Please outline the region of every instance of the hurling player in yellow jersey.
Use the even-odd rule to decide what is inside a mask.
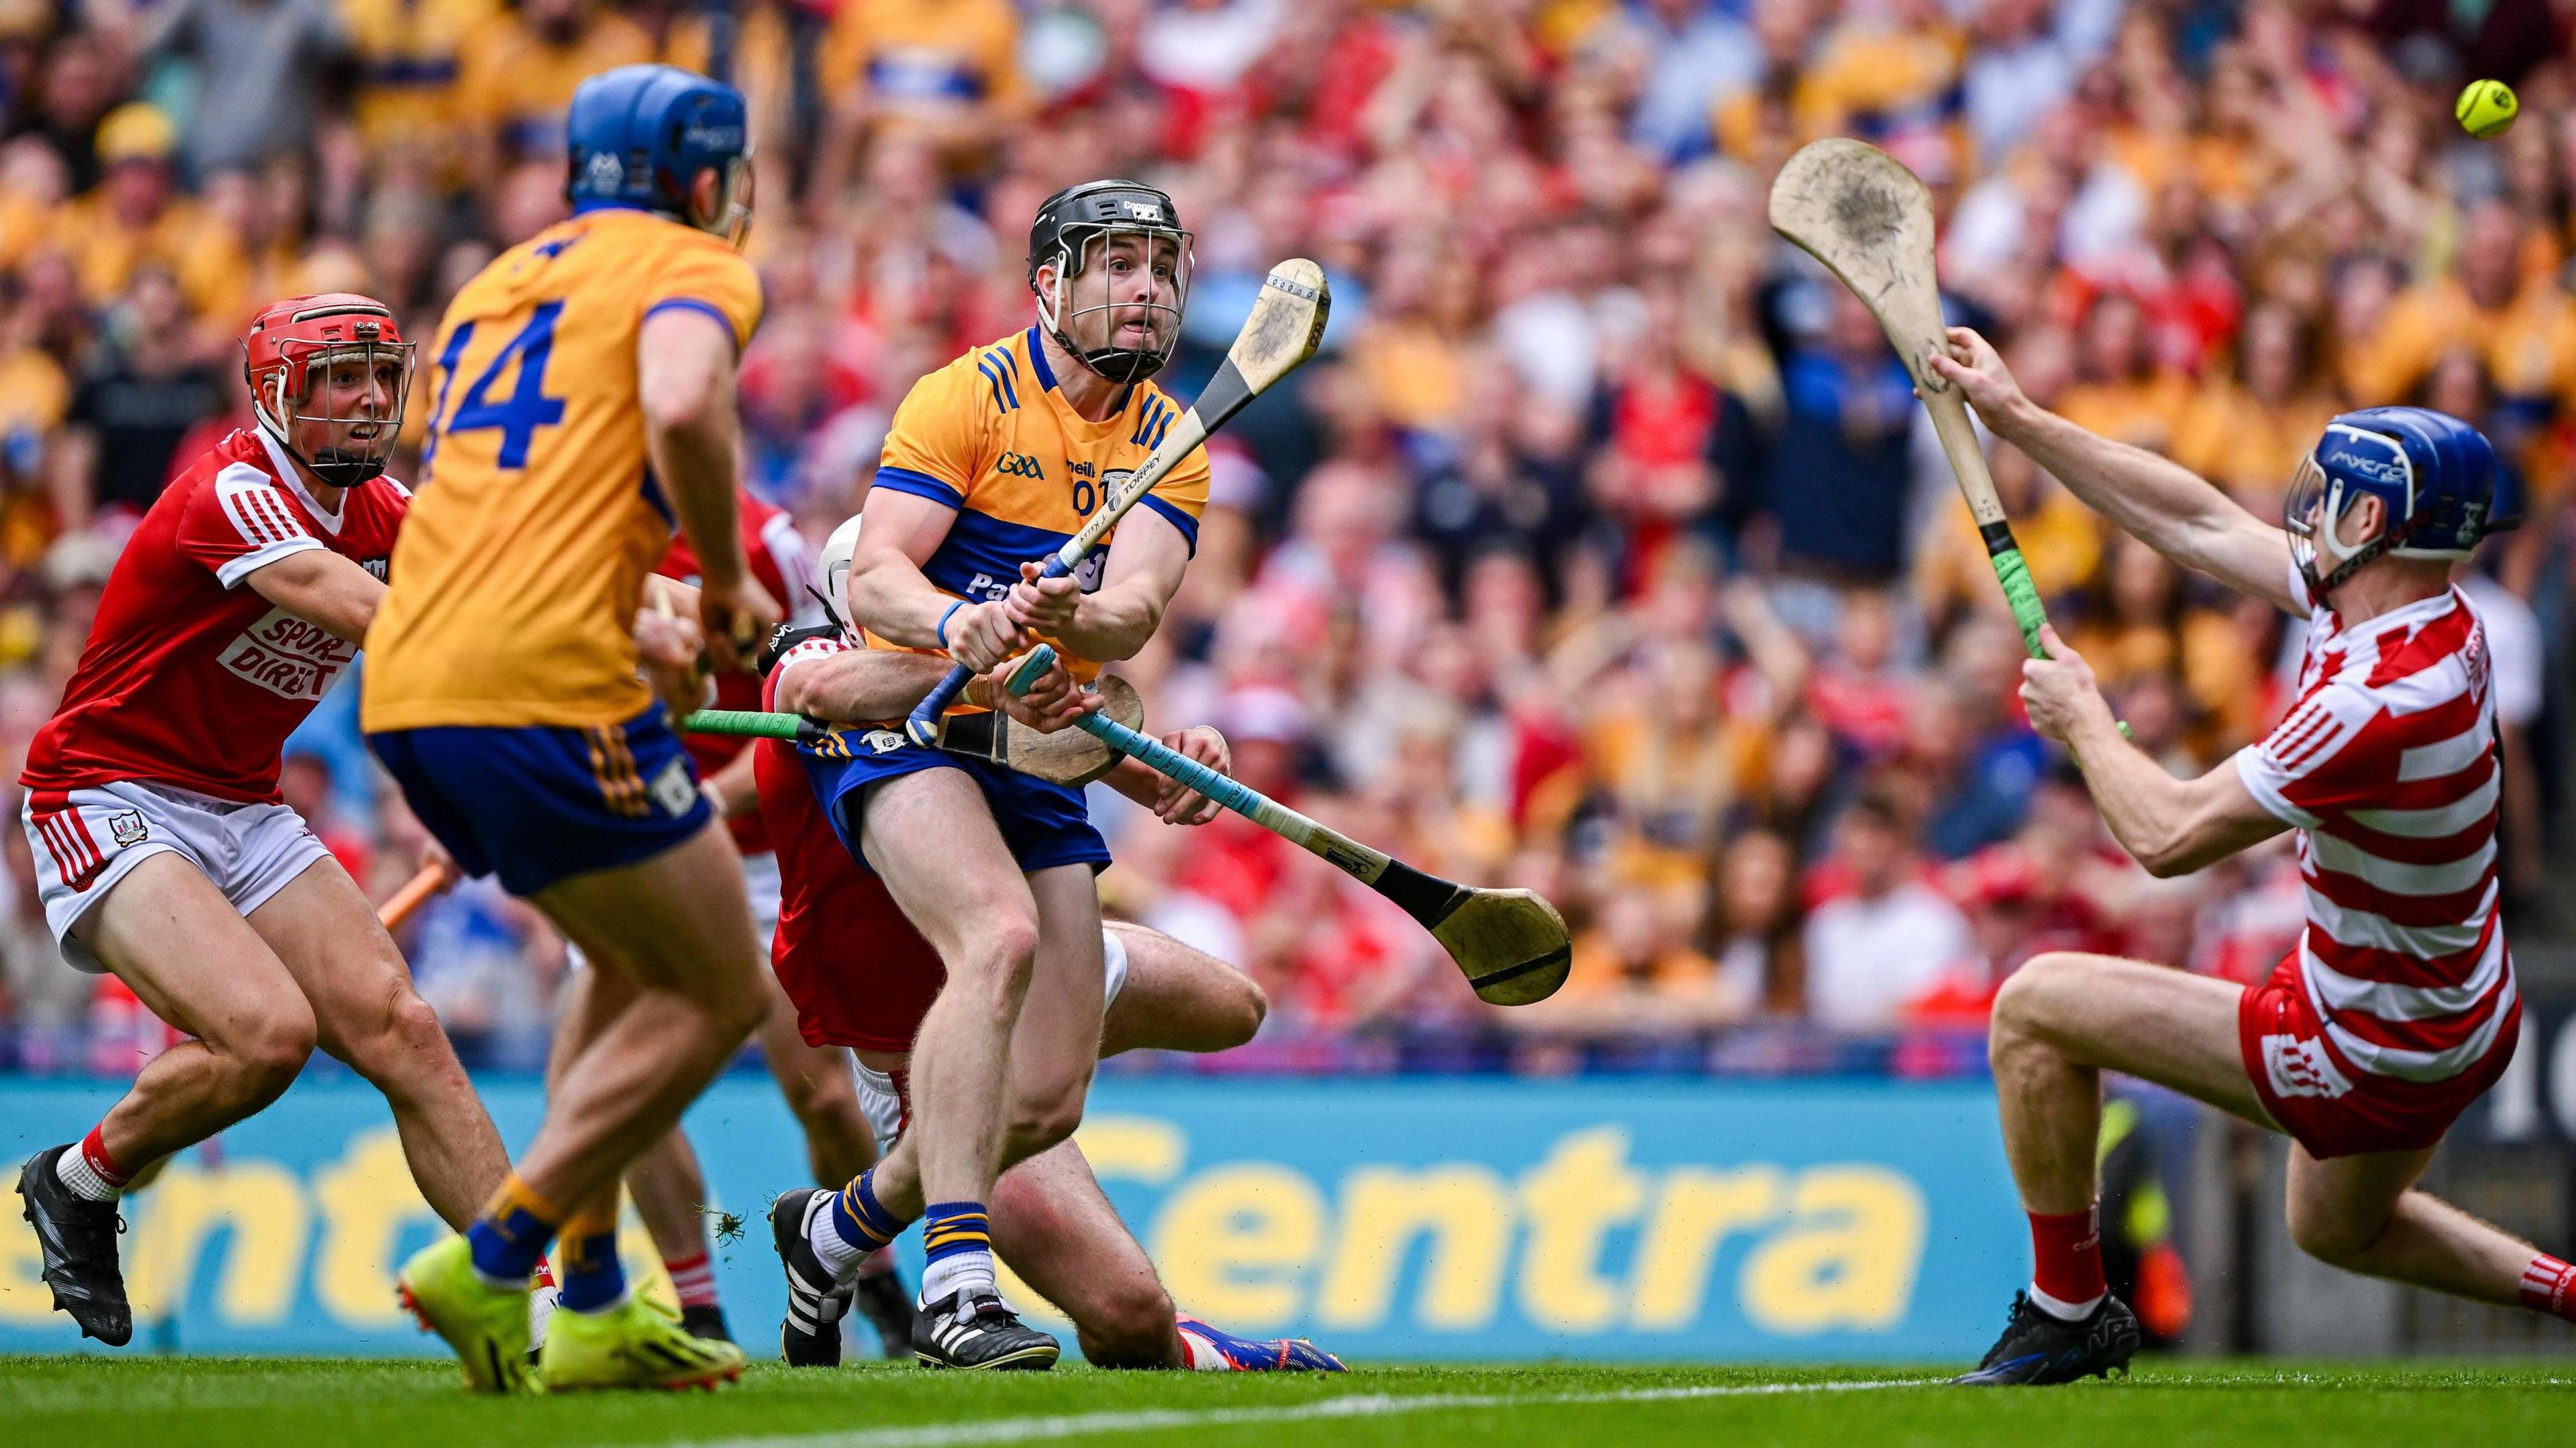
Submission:
[[[681,528],[703,564],[697,607],[706,645],[723,667],[779,614],[746,567],[735,516],[735,364],[759,317],[758,281],[737,250],[750,213],[744,99],[733,88],[672,67],[626,66],[584,81],[569,110],[572,218],[502,255],[457,294],[439,334],[425,484],[393,561],[391,591],[370,632],[362,711],[370,742],[425,825],[472,875],[495,873],[581,947],[595,971],[582,1011],[562,1024],[544,1124],[483,1218],[404,1264],[405,1299],[458,1351],[473,1387],[503,1392],[528,1386],[528,1281],[551,1238],[562,1236],[562,1291],[538,1365],[553,1388],[712,1384],[742,1370],[738,1348],[697,1340],[626,1292],[613,1245],[618,1183],[629,1161],[664,1134],[763,1015],[762,962],[734,849],[640,668],[636,631],[647,575]]]
[[[1191,243],[1167,194],[1133,182],[1099,181],[1061,191],[1039,209],[1029,247],[1037,325],[970,352],[917,384],[896,413],[865,508],[845,593],[872,646],[941,651],[984,673],[1040,638],[1054,642],[1076,679],[1136,653],[1152,636],[1190,558],[1209,481],[1203,455],[1181,464],[1072,576],[1038,583],[1036,562],[1078,532],[1118,476],[1141,465],[1180,410],[1149,381],[1178,340]],[[862,735],[844,759],[804,755],[808,776],[841,842],[877,875],[944,964],[947,976],[910,1053],[912,1124],[888,1159],[838,1194],[789,1194],[772,1212],[791,1278],[791,1308],[831,1282],[798,1284],[808,1262],[837,1279],[868,1250],[922,1218],[928,1262],[913,1349],[925,1366],[1045,1369],[1058,1357],[1055,1339],[1020,1324],[995,1292],[985,1203],[1000,1166],[1060,1141],[1078,1124],[1102,1029],[1104,967],[1094,875],[1110,858],[1078,791],[912,744],[892,728]]]

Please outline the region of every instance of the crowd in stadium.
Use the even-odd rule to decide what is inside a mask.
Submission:
[[[1323,262],[1335,296],[1325,355],[1214,443],[1215,494],[1175,616],[1127,672],[1159,727],[1214,722],[1252,783],[1429,871],[1545,893],[1576,927],[1575,976],[1554,1001],[1506,1016],[1483,1009],[1419,927],[1327,866],[1233,817],[1187,832],[1111,800],[1097,805],[1118,854],[1105,899],[1252,972],[1274,1005],[1249,1065],[1771,1069],[1845,1059],[1858,1041],[1901,1070],[1974,1070],[1993,989],[2036,950],[2095,947],[2253,980],[2296,938],[2302,910],[2287,841],[2190,878],[2156,882],[2110,847],[2079,782],[2019,718],[2019,640],[1902,369],[1865,309],[1764,224],[1768,178],[1799,143],[1833,133],[1873,139],[1929,182],[1943,220],[1942,275],[1955,316],[1996,338],[2033,395],[2091,428],[2172,454],[2267,515],[2325,420],[2342,407],[2412,400],[2485,426],[2516,469],[2531,519],[2475,565],[2505,731],[2507,898],[2534,919],[2557,768],[2544,661],[2562,651],[2567,480],[2576,470],[2576,105],[2560,15],[2541,0],[2463,7],[2394,0],[1576,0],[782,0],[612,5],[593,0],[0,0],[0,757],[10,779],[70,668],[120,539],[185,457],[246,417],[236,338],[259,302],[297,290],[379,295],[425,340],[462,279],[563,212],[561,109],[583,75],[636,59],[728,68],[755,105],[765,321],[743,364],[748,480],[817,540],[858,507],[892,407],[923,372],[1026,323],[1025,218],[1067,179],[1128,174],[1169,188],[1197,237],[1185,346],[1169,386],[1184,397],[1213,370],[1268,265],[1294,254]],[[2059,629],[2101,672],[2136,737],[2180,772],[2216,765],[2274,718],[2295,624],[2180,575],[2001,445],[1992,468]],[[563,951],[525,907],[480,884],[424,912],[403,943],[469,1062],[540,1061]],[[0,1066],[124,1072],[163,1032],[119,986],[58,962],[13,828],[0,904]],[[380,895],[411,872],[422,836],[367,760],[344,686],[289,753],[285,794]],[[2446,113],[2469,76],[2513,82],[2525,115],[2500,141],[2471,142]]]

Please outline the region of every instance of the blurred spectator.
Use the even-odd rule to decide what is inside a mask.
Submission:
[[[235,348],[242,317],[276,294],[340,286],[384,295],[430,354],[448,298],[489,259],[563,216],[562,111],[584,75],[631,60],[728,67],[752,105],[766,319],[741,368],[746,477],[818,538],[859,505],[892,409],[919,375],[1030,320],[1023,241],[1035,205],[1068,182],[1121,174],[1168,186],[1197,237],[1184,344],[1161,382],[1185,397],[1211,375],[1272,263],[1315,257],[1335,290],[1322,356],[1228,429],[1186,585],[1131,674],[1161,727],[1217,722],[1257,786],[1431,871],[1547,893],[1583,942],[1575,985],[1540,1013],[1486,1012],[1414,923],[1329,866],[1234,817],[1188,833],[1106,802],[1113,904],[1254,972],[1276,1007],[1257,1049],[1306,1070],[1459,1062],[1564,1069],[1843,1059],[1834,1032],[1917,1032],[1900,1069],[1976,1070],[1976,1052],[1940,1046],[2035,949],[2114,950],[2244,980],[2269,970],[2296,936],[2300,877],[2280,845],[2171,883],[2145,880],[2017,709],[2020,639],[1907,378],[1864,306],[1767,228],[1770,175],[1804,141],[1855,134],[1897,154],[1932,191],[1949,314],[1994,338],[2035,400],[2206,474],[2265,519],[2329,416],[2401,400],[2463,415],[2495,439],[2531,515],[2462,578],[2488,625],[2504,751],[2503,864],[2518,933],[2546,928],[2565,868],[2569,743],[2542,661],[2564,656],[2576,436],[2576,67],[2550,5],[2134,6],[2115,0],[1641,0],[1468,5],[1407,0],[171,0],[0,16],[10,58],[0,142],[0,756],[21,751],[76,656],[125,530],[178,462],[247,417]],[[2186,576],[2085,509],[2024,454],[1991,447],[1997,492],[2056,626],[2095,663],[2139,745],[2176,772],[2212,767],[2278,716],[2299,624]],[[485,1066],[542,1062],[561,945],[506,898],[468,890],[428,911],[403,941],[427,991]],[[0,1049],[32,1069],[125,1069],[171,1037],[130,995],[44,968],[21,891],[17,935],[0,932]],[[379,786],[344,700],[319,710],[286,774],[291,797],[380,896],[418,855],[418,827]],[[2493,143],[2462,139],[2443,113],[2467,73],[2513,80],[2525,113]],[[435,386],[423,365],[396,474],[415,484]]]
[[[1565,985],[1548,1001],[1517,1011],[1508,1019],[1516,1030],[1600,1038],[1686,1035],[1748,1017],[1759,998],[1720,976],[1713,961],[1674,938],[1673,925],[1659,913],[1652,898],[1637,893],[1614,896],[1599,923],[1575,941],[1572,968]]]
[[[1782,367],[1787,422],[1765,470],[1764,504],[1777,527],[1782,562],[1838,579],[1883,583],[1896,577],[1906,560],[1906,524],[1910,487],[1907,439],[1917,409],[1908,372],[1891,351],[1874,317],[1849,290],[1834,286],[1827,326],[1818,342],[1794,349]]]
[[[1958,907],[1921,879],[1898,806],[1884,794],[1863,794],[1843,816],[1835,862],[1849,888],[1813,908],[1804,935],[1805,997],[1810,1018],[1839,1031],[1870,1032],[1893,1030],[1908,1005],[1938,984],[1945,970],[1968,956],[1974,945]]]
[[[192,59],[197,82],[186,128],[186,161],[192,173],[202,178],[224,169],[257,166],[283,153],[298,152],[313,144],[318,115],[334,72],[347,56],[347,40],[332,0],[170,0],[153,11],[141,48],[147,61],[166,54]]]
[[[167,268],[180,286],[190,310],[228,332],[247,314],[243,295],[245,263],[231,230],[178,190],[173,158],[177,136],[170,118],[151,105],[135,102],[118,107],[97,127],[96,156],[106,172],[97,185],[59,209],[53,240],[73,262],[82,295],[92,306],[104,306],[125,293],[136,269],[149,261]]]
[[[1739,834],[1725,847],[1719,861],[1710,925],[1721,996],[1767,1015],[1795,1018],[1806,1010],[1806,988],[1797,891],[1797,859],[1787,840],[1769,830],[1754,828]]]
[[[96,510],[122,509],[137,513],[150,508],[171,473],[173,451],[196,423],[222,409],[225,394],[215,369],[198,361],[186,324],[183,300],[173,274],[155,263],[137,268],[122,304],[108,316],[107,334],[96,360],[73,392],[54,472],[55,501],[61,517],[71,526],[84,525]]]
[[[467,32],[459,51],[457,115],[470,134],[475,176],[488,180],[522,159],[558,165],[564,146],[564,117],[575,89],[583,78],[614,66],[655,60],[651,38],[639,25],[602,0],[522,0],[518,6]]]

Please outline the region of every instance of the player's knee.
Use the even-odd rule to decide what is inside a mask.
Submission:
[[[1081,1342],[1086,1359],[1103,1368],[1137,1368],[1166,1366],[1175,1319],[1173,1302],[1158,1282],[1148,1276],[1125,1283],[1088,1307],[1079,1325]]]
[[[1006,1126],[1006,1155],[1016,1162],[1033,1157],[1073,1137],[1082,1123],[1084,1102],[1081,1093],[1074,1093],[1069,1098],[1016,1102]]]
[[[210,1046],[234,1064],[234,1087],[247,1098],[264,1102],[283,1093],[304,1067],[317,1043],[317,1026],[309,1009],[300,1000],[280,1003],[232,1023]]]
[[[1228,1049],[1252,1041],[1266,1018],[1268,1004],[1266,994],[1248,975],[1230,973],[1225,985],[1220,988],[1217,1017],[1218,1032],[1223,1042],[1217,1049]]]
[[[730,973],[722,978],[710,978],[698,989],[692,992],[712,1027],[734,1043],[746,1040],[762,1025],[768,1016],[769,1000],[756,973],[745,971],[736,978]]]
[[[989,922],[972,941],[959,968],[951,967],[951,981],[989,995],[995,1002],[1014,1002],[1024,999],[1033,971],[1039,931],[1033,918],[1012,916]]]
[[[2386,1232],[2387,1220],[2385,1213],[2374,1219],[2339,1209],[2335,1204],[2302,1199],[2294,1194],[2285,1206],[2286,1225],[2294,1242],[2305,1254],[2337,1267],[2356,1267]]]
[[[2007,1036],[2029,1037],[2046,1021],[2050,1001],[2084,969],[2083,957],[2069,952],[2044,952],[2031,958],[2008,978],[1998,992],[1991,1014],[1991,1036],[1999,1050]]]
[[[412,1062],[443,1063],[453,1058],[453,1050],[436,1011],[414,991],[404,988],[393,1002],[384,1036],[395,1055]]]

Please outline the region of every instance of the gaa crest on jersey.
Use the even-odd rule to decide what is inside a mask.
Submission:
[[[386,582],[389,577],[390,558],[374,558],[361,561],[361,566],[368,574],[379,582]]]
[[[112,840],[119,849],[130,848],[145,842],[149,837],[149,828],[140,811],[130,809],[111,812],[104,818]]]

